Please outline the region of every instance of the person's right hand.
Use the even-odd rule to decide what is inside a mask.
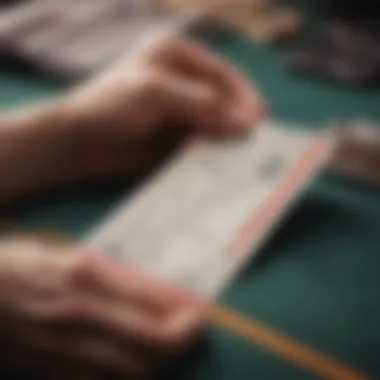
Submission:
[[[71,379],[80,373],[80,379],[84,375],[112,374],[129,376],[135,379],[146,376],[157,370],[174,355],[186,349],[200,330],[203,319],[203,306],[189,295],[126,266],[115,263],[94,253],[83,252],[74,248],[55,248],[35,242],[10,241],[0,244],[0,338],[6,348],[6,358],[20,368],[37,371],[43,375],[66,375]]]

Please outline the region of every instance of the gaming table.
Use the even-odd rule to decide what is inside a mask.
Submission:
[[[260,255],[236,280],[221,297],[221,302],[251,320],[252,324],[263,323],[276,334],[284,334],[318,350],[334,360],[338,360],[367,374],[369,379],[380,378],[380,275],[380,189],[341,178],[328,173],[324,173],[307,188],[282,226],[262,251]],[[378,120],[380,116],[380,90],[360,93],[352,89],[335,87],[326,83],[291,77],[285,71],[281,62],[281,49],[255,46],[235,36],[224,36],[211,41],[212,46],[245,70],[264,95],[274,116],[283,120],[310,123],[322,123],[338,117],[362,116]],[[207,331],[203,343],[177,367],[172,375],[174,379],[189,380],[217,379],[298,380],[322,378],[314,371],[307,371],[288,359],[232,332],[211,326]],[[19,226],[57,230],[78,238],[103,216],[112,204],[123,194],[135,185],[135,179],[121,184],[85,184],[57,191],[52,194],[20,204],[3,214]],[[37,98],[53,96],[63,90],[60,86],[29,73],[3,68],[0,72],[0,105],[2,109],[21,105]],[[337,377],[342,380],[348,377]]]

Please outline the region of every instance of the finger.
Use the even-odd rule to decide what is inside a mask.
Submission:
[[[126,343],[133,341],[138,343],[143,342],[145,346],[176,348],[190,342],[204,323],[204,305],[186,292],[176,289],[169,285],[97,255],[90,254],[76,266],[72,279],[76,289],[83,289],[83,283],[87,284],[88,290],[75,310],[75,317],[81,324],[98,326],[99,330],[111,333],[118,337],[124,337]]]
[[[50,353],[50,349],[42,349],[28,339],[18,342],[15,346],[14,342],[8,346],[6,351],[2,358],[13,368],[17,368],[21,373],[23,375],[28,375],[33,377],[50,379],[51,378],[61,380],[101,380],[95,374],[94,372],[89,372],[89,368],[82,365],[78,365],[68,361],[58,355]],[[33,337],[28,334],[28,338]]]
[[[132,342],[143,347],[158,350],[174,351],[182,349],[191,343],[199,333],[204,322],[203,317],[203,312],[197,308],[191,307],[184,307],[175,309],[171,312],[167,312],[166,316],[158,316],[153,313],[147,313],[143,310],[137,308],[130,305],[124,305],[114,302],[107,301],[98,299],[93,299],[84,306],[89,320],[98,325],[99,329],[111,334],[120,339],[124,339],[124,343],[128,345]]]
[[[222,94],[227,96],[231,103],[224,105],[228,107],[231,120],[230,128],[247,128],[250,124],[259,122],[266,117],[266,107],[261,97],[248,83],[236,69],[229,65],[215,54],[207,50],[197,43],[183,40],[173,40],[171,47],[167,51],[166,59],[177,68],[192,76],[200,76],[218,85]]]
[[[49,359],[45,366],[46,371],[49,369],[49,363],[54,363],[56,367],[63,366],[70,369],[72,373],[96,373],[95,369],[113,373],[124,374],[142,377],[146,377],[148,370],[148,364],[132,350],[126,345],[122,346],[111,340],[103,339],[105,338],[81,333],[77,331],[74,335],[65,330],[58,331],[53,328],[40,329],[35,331],[34,335],[29,334],[29,338],[34,348],[33,352],[39,355],[41,359]]]
[[[83,292],[83,283],[87,284],[88,290],[76,310],[75,318],[84,324],[93,324],[118,336],[124,336],[127,341],[131,339],[137,342],[145,341],[145,344],[168,345],[184,342],[196,333],[204,321],[204,304],[185,292],[178,290],[165,283],[146,276],[135,270],[128,268],[96,255],[89,255],[90,260],[78,266],[74,275],[74,286]],[[99,260],[94,262],[94,256]]]
[[[196,79],[190,80],[182,75],[176,74],[170,71],[161,71],[161,84],[157,91],[156,97],[158,101],[162,100],[165,104],[171,115],[175,115],[179,116],[183,119],[188,118],[192,118],[196,115],[202,114],[215,104],[218,99],[218,95],[214,86],[204,81],[194,80]]]
[[[81,248],[79,252],[76,248],[74,254],[75,260],[72,266],[70,276],[72,284],[79,289],[84,286],[97,291],[97,295],[105,295],[114,299],[119,299],[123,302],[130,301],[134,299],[143,303],[147,302],[157,306],[157,308],[164,308],[168,305],[191,302],[197,304],[200,302],[196,298],[164,281],[156,278],[130,266],[111,260],[101,253],[96,252],[91,249]]]
[[[105,379],[98,367],[96,368],[93,367],[89,368],[89,366],[83,363],[79,363],[75,360],[62,359],[60,355],[48,353],[48,354],[42,351],[39,357],[34,358],[34,360],[43,363],[43,373],[41,373],[43,379],[68,380],[103,380]]]
[[[201,302],[191,295],[167,283],[133,268],[108,259],[102,255],[86,253],[82,255],[82,260],[77,263],[76,273],[73,274],[73,281],[77,281],[78,287],[82,284],[86,284],[90,289],[95,290],[97,295],[105,297],[113,302],[117,301],[122,305],[132,304],[160,314],[168,310],[172,310],[173,306],[181,306],[185,305],[189,307],[202,308]]]
[[[94,368],[98,368],[104,370],[108,370],[112,373],[116,373],[136,376],[141,377],[145,377],[148,372],[148,365],[139,357],[124,347],[124,349],[118,346],[106,341],[94,339],[86,339],[78,342],[76,338],[71,340],[63,339],[60,341],[56,342],[56,349],[68,356],[73,354],[76,361],[87,363]]]
[[[221,111],[222,107],[221,98],[218,93],[217,88],[208,82],[203,80],[189,79],[182,75],[174,75],[171,73],[166,73],[162,83],[161,96],[165,94],[165,101],[170,107],[166,112],[172,116],[178,128],[185,132],[196,132],[217,134],[224,133],[227,129],[222,125],[226,124],[230,127],[229,132],[240,132],[237,128],[232,128],[230,120],[225,118],[225,113]]]

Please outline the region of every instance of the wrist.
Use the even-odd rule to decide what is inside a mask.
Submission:
[[[112,177],[121,173],[126,174],[129,166],[133,167],[135,152],[139,143],[139,138],[128,132],[130,128],[126,128],[125,122],[128,121],[128,127],[133,123],[136,110],[133,106],[133,96],[129,93],[123,97],[122,106],[116,107],[112,100],[107,96],[108,92],[94,89],[89,86],[83,90],[72,94],[66,99],[65,112],[69,119],[68,125],[69,133],[75,151],[77,176],[83,179],[103,179]],[[141,128],[133,128],[137,131]],[[123,170],[117,170],[120,166]]]
[[[49,103],[0,117],[0,174],[2,178],[0,184],[0,198],[8,200],[31,193],[72,180],[76,179],[75,150],[75,140],[71,123],[71,115],[66,113],[64,102],[59,99]]]

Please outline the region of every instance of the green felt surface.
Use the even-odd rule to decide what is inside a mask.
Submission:
[[[232,285],[221,298],[224,303],[248,316],[254,317],[328,353],[368,372],[375,378],[380,378],[380,366],[378,358],[380,350],[380,192],[375,189],[324,174],[307,189],[282,228],[274,237],[259,257]],[[284,70],[281,63],[281,50],[251,45],[243,39],[225,37],[213,42],[214,47],[241,66],[257,84],[267,101],[274,116],[281,119],[316,123],[338,117],[363,116],[380,119],[380,91],[363,92],[290,76]],[[279,379],[316,379],[319,378],[227,332],[215,329],[208,332],[206,345],[175,372],[175,378],[192,380],[215,379],[221,380],[244,379],[266,380]],[[104,215],[105,211],[126,191],[123,185],[99,185],[94,184],[66,190],[20,206],[9,214],[21,225],[58,229],[79,237]],[[0,103],[3,109],[22,104],[32,99],[56,94],[59,89],[39,78],[5,70],[0,75]]]

